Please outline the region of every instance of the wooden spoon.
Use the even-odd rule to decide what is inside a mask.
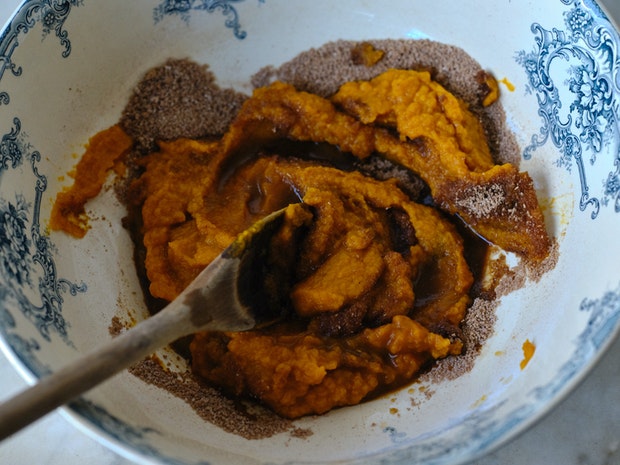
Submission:
[[[244,331],[279,317],[252,304],[255,297],[248,294],[247,289],[256,289],[257,277],[256,272],[261,270],[268,248],[269,240],[282,223],[285,208],[271,214],[241,233],[235,241],[194,279],[192,283],[173,301],[157,314],[138,324],[94,351],[81,357],[0,405],[0,440],[4,439],[60,406],[64,404],[166,345],[184,336],[203,330],[226,331]]]

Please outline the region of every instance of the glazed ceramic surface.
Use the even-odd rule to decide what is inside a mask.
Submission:
[[[296,421],[297,426],[312,431],[312,436],[296,437],[286,434],[250,441],[221,430],[197,417],[181,400],[123,373],[67,407],[79,426],[120,453],[141,463],[186,464],[400,463],[453,464],[475,458],[519,433],[551,408],[583,378],[620,328],[620,273],[616,232],[620,226],[620,37],[594,1],[548,0],[533,3],[502,1],[394,1],[389,3],[357,1],[215,0],[40,0],[24,2],[0,36],[0,328],[3,348],[26,378],[33,381],[109,338],[110,319],[122,309],[141,319],[146,314],[134,269],[131,240],[120,224],[124,211],[110,192],[89,205],[97,214],[89,235],[79,241],[46,229],[54,195],[71,181],[65,177],[90,136],[117,121],[132,89],[145,71],[171,57],[187,57],[209,65],[221,84],[250,92],[249,77],[265,65],[278,65],[300,52],[336,39],[427,38],[461,47],[501,80],[503,104],[522,151],[521,167],[532,176],[545,209],[548,229],[559,245],[559,263],[541,279],[501,299],[494,330],[471,371],[454,380],[403,391],[367,403]],[[536,353],[524,370],[520,366],[524,341],[534,342]]]

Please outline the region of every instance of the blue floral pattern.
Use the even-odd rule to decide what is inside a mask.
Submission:
[[[156,7],[154,11],[154,16],[155,22],[161,21],[165,16],[176,15],[180,16],[183,20],[188,21],[193,10],[200,10],[212,13],[218,10],[226,17],[225,26],[233,30],[234,35],[239,39],[244,39],[247,35],[246,31],[242,30],[237,9],[232,5],[245,0],[164,0],[161,4]],[[259,0],[263,4],[266,0]]]
[[[535,22],[531,28],[536,37],[536,48],[531,52],[517,51],[516,61],[525,69],[529,81],[528,92],[536,95],[543,124],[538,134],[533,135],[523,154],[525,159],[531,158],[536,149],[551,141],[561,154],[556,164],[570,172],[575,165],[579,176],[581,191],[580,208],[582,212],[590,207],[592,220],[598,216],[601,206],[612,204],[616,212],[620,212],[620,157],[618,136],[620,101],[620,77],[617,72],[620,67],[620,38],[610,23],[604,20],[598,7],[587,8],[578,0],[560,0],[565,4],[573,7],[564,12],[565,29],[548,29]],[[601,183],[602,187],[599,193],[595,193],[590,177],[591,168],[598,163],[610,164],[612,168],[607,177]],[[567,85],[574,97],[567,111],[562,106],[559,90]],[[568,82],[554,82],[554,70],[568,68]],[[598,156],[606,148],[617,154],[613,160],[598,160]]]
[[[22,131],[20,118],[14,117],[11,130],[3,136],[0,143],[0,174],[12,170],[23,169],[26,163],[33,176],[33,198],[27,201],[25,193],[19,194],[12,200],[5,198],[0,199],[0,277],[6,286],[0,296],[0,302],[15,301],[11,308],[20,308],[23,314],[37,329],[43,340],[50,341],[51,331],[59,334],[67,344],[72,345],[68,333],[68,325],[62,314],[63,295],[68,292],[71,296],[87,290],[84,283],[76,284],[57,276],[56,267],[53,257],[53,247],[48,236],[41,232],[39,217],[41,203],[47,187],[47,178],[39,172],[40,153],[31,147]],[[13,53],[19,45],[21,35],[29,33],[38,22],[42,24],[43,38],[53,33],[60,41],[63,58],[71,54],[71,45],[64,24],[72,8],[82,5],[82,0],[32,0],[23,4],[0,38],[0,83],[7,69],[15,76],[22,75],[22,67],[13,61]],[[15,334],[10,333],[9,328],[15,328],[14,319],[7,309],[3,308],[4,334],[6,339],[25,364],[36,374],[42,374],[45,370],[33,354],[41,348],[37,341],[26,341]],[[10,100],[8,92],[0,92],[0,104],[8,104]],[[34,303],[28,294],[34,294],[41,303]]]
[[[17,138],[20,128],[20,121],[15,117],[13,121],[14,126],[10,133],[3,136],[0,145],[0,173],[5,170],[11,168],[15,169],[18,166],[23,162],[22,156],[23,148]]]
[[[601,208],[610,205],[620,213],[620,154],[617,128],[620,111],[620,39],[611,26],[588,0],[560,0],[566,7],[563,28],[535,23],[531,29],[535,37],[534,49],[517,53],[516,60],[526,71],[529,84],[528,92],[536,97],[542,122],[539,132],[532,136],[523,154],[526,159],[533,157],[538,149],[549,142],[559,150],[556,166],[569,172],[576,169],[580,181],[581,195],[579,206],[582,211],[591,209],[591,218],[597,218]],[[54,247],[49,237],[41,231],[40,208],[47,189],[47,177],[39,171],[42,155],[28,143],[19,118],[12,118],[13,125],[0,140],[0,180],[18,170],[32,176],[32,183],[24,186],[24,192],[0,199],[0,334],[29,370],[39,377],[51,371],[39,357],[53,334],[59,335],[70,347],[69,326],[63,315],[64,299],[87,291],[85,283],[76,284],[58,276],[54,259]],[[398,444],[398,450],[378,455],[373,463],[445,463],[465,455],[463,451],[481,451],[500,440],[526,421],[577,376],[612,335],[620,321],[620,286],[598,298],[582,300],[579,311],[588,314],[588,325],[576,339],[574,352],[550,383],[532,390],[525,404],[506,412],[505,401],[477,409],[462,423],[448,427],[452,440],[448,441],[434,437],[414,438],[392,426],[385,426],[381,430],[391,444]],[[60,42],[63,58],[71,54],[71,43],[64,24],[72,9],[81,5],[83,0],[31,0],[25,3],[0,38],[0,85],[5,71],[19,77],[23,69],[12,59],[21,35],[30,32],[37,23],[42,26],[44,39],[53,34]],[[71,403],[71,408],[113,439],[148,457],[152,457],[174,465],[188,463],[167,456],[157,449],[159,431],[128,423],[87,398]],[[163,0],[152,12],[156,23],[168,16],[177,16],[186,21],[196,12],[220,12],[226,19],[225,24],[239,40],[246,38],[235,4],[245,0]],[[603,165],[608,173],[597,192],[592,167]],[[24,336],[20,328],[25,319],[26,324],[35,326],[34,337]],[[563,89],[572,95],[570,102],[563,108],[560,93]],[[10,103],[8,92],[0,92],[0,105]],[[602,156],[611,146],[616,156],[610,160]],[[556,67],[562,65],[561,82],[557,80]]]
[[[28,208],[22,195],[18,195],[15,204],[11,203],[7,203],[4,199],[0,199],[0,223],[3,229],[0,229],[0,259],[5,275],[15,280],[19,286],[30,284],[30,261],[31,257],[30,248],[31,242],[27,234]]]
[[[12,56],[19,43],[20,34],[28,33],[39,21],[42,25],[44,37],[52,33],[58,38],[63,47],[62,56],[66,58],[71,54],[71,43],[68,37],[68,33],[64,30],[64,24],[72,8],[82,5],[83,0],[33,0],[24,3],[0,38],[0,82],[6,70],[10,70],[14,76],[21,76],[22,68],[12,60]],[[0,90],[0,104],[8,104],[10,100],[9,93]]]
[[[51,331],[55,332],[71,345],[67,329],[68,325],[62,314],[63,294],[67,292],[71,295],[86,291],[86,285],[82,283],[78,285],[57,276],[56,267],[53,256],[53,247],[48,236],[41,233],[39,219],[40,205],[47,186],[47,178],[39,173],[38,165],[42,157],[38,151],[33,151],[21,133],[21,121],[15,117],[13,127],[9,133],[4,135],[0,144],[0,151],[3,155],[3,162],[0,166],[0,172],[10,169],[17,169],[27,162],[34,177],[34,199],[32,203],[27,201],[24,194],[17,194],[13,202],[5,198],[0,198],[0,277],[6,287],[2,297],[2,303],[11,298],[16,301],[24,316],[35,325],[43,339],[49,341]],[[42,303],[33,303],[29,297],[29,293],[34,293]]]

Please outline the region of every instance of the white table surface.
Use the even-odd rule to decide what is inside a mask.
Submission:
[[[620,465],[620,339],[613,345],[586,380],[565,400],[539,423],[516,439],[482,459],[473,462],[469,465]],[[78,430],[60,412],[55,412],[0,444],[0,465],[132,465],[131,461],[119,456]],[[0,402],[26,387],[26,383],[12,367],[4,355],[0,352]],[[4,24],[21,0],[0,0],[0,25]],[[606,5],[611,15],[620,23],[620,0],[600,0]]]

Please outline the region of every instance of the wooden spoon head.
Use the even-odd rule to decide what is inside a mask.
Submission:
[[[181,294],[184,304],[192,309],[191,320],[196,330],[233,331],[243,331],[280,319],[282,310],[262,303],[263,285],[262,276],[272,237],[282,225],[286,208],[274,212],[254,224],[246,230],[206,268],[198,276]]]

